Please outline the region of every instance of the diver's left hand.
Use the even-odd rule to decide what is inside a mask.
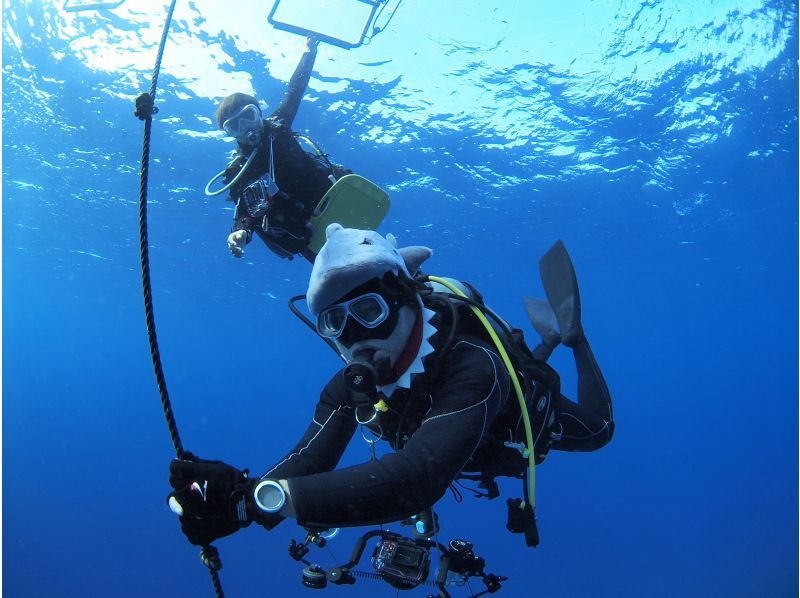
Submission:
[[[182,531],[192,544],[204,546],[219,538],[229,535],[250,524],[248,513],[252,508],[248,508],[252,502],[252,491],[257,481],[249,479],[246,473],[220,461],[211,461],[199,459],[188,453],[183,459],[176,459],[171,462],[169,483],[174,490],[168,496],[168,503],[172,511],[179,515]]]
[[[306,38],[306,44],[307,50],[312,52],[316,50],[318,46],[320,41],[317,37],[310,36]]]

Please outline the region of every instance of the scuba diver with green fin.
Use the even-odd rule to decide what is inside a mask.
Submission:
[[[372,525],[418,518],[440,500],[451,485],[469,479],[479,483],[474,493],[492,498],[499,495],[496,476],[523,478],[523,498],[508,499],[508,530],[524,534],[528,546],[538,545],[534,506],[534,466],[542,462],[550,450],[593,451],[610,442],[614,429],[610,394],[582,329],[577,281],[569,255],[559,240],[542,259],[539,266],[548,301],[527,300],[528,311],[544,343],[530,352],[519,329],[513,329],[482,302],[481,296],[470,285],[419,273],[419,266],[433,254],[427,247],[398,248],[393,236],[331,224],[326,229],[327,240],[313,264],[306,300],[319,335],[334,344],[347,366],[335,374],[322,392],[311,423],[295,447],[263,475],[255,477],[224,463],[199,459],[189,453],[171,462],[169,506],[179,516],[182,530],[192,544],[205,545],[255,522],[269,530],[286,517],[310,529]],[[359,424],[395,451],[358,465],[335,469]],[[544,361],[560,342],[572,348],[578,372],[578,402],[561,395],[558,374]]]
[[[350,224],[376,228],[388,208],[388,197],[379,187],[334,163],[306,136],[293,132],[291,127],[310,79],[317,52],[318,40],[309,36],[306,50],[291,78],[283,101],[269,117],[264,120],[257,98],[243,93],[234,93],[223,99],[216,111],[217,126],[237,141],[236,156],[225,169],[210,180],[205,191],[208,196],[218,195],[229,189],[229,199],[235,203],[234,222],[226,243],[235,257],[242,256],[254,233],[278,256],[289,259],[300,253],[312,263],[319,246],[309,244],[313,236],[315,219],[321,206],[330,207],[325,195],[338,182],[336,197],[340,215],[345,202],[351,202],[352,217],[344,216]],[[374,202],[369,199],[377,195],[382,211],[376,220],[366,216]],[[216,190],[210,189],[221,178],[226,185]],[[357,205],[365,199],[364,188],[368,205]]]

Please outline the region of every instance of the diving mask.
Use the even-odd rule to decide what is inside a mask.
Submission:
[[[263,123],[260,109],[254,104],[247,104],[238,112],[223,122],[223,130],[230,136],[234,137],[241,143],[245,145],[254,146],[258,144],[261,138],[261,132],[263,129]]]
[[[364,327],[369,329],[376,328],[386,320],[390,314],[390,309],[385,299],[379,293],[367,293],[347,301],[335,304],[321,311],[317,318],[317,330],[320,335],[327,338],[335,339],[341,336],[349,316]]]

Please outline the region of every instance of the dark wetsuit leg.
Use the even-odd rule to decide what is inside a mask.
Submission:
[[[573,350],[578,376],[578,404],[562,396],[559,407],[559,419],[561,426],[561,438],[553,443],[553,448],[568,451],[590,451],[598,449],[608,443],[613,435],[614,427],[611,399],[608,388],[588,342],[584,339],[575,346]]]
[[[613,412],[610,394],[603,375],[587,340],[585,338],[573,349],[578,375],[578,400],[580,404],[585,406],[598,415],[609,422],[613,421]]]

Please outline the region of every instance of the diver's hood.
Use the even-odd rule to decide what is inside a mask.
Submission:
[[[306,298],[309,309],[315,317],[321,310],[339,300],[354,289],[373,279],[383,277],[388,271],[395,275],[404,274],[410,278],[424,261],[432,255],[432,250],[426,247],[416,246],[398,249],[396,240],[390,234],[385,238],[375,231],[343,228],[339,223],[331,223],[326,230],[326,241],[316,258],[312,269]]]

